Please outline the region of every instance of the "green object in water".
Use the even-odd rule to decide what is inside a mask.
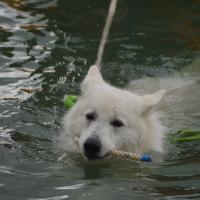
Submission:
[[[172,139],[173,142],[190,142],[195,141],[193,142],[200,141],[200,130],[180,130],[178,131],[174,134],[173,134],[171,139]]]
[[[77,102],[78,98],[77,96],[73,95],[66,95],[64,98],[64,107],[68,109],[72,108],[75,103]]]

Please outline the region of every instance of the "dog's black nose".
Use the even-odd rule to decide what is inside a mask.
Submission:
[[[100,150],[101,150],[101,143],[98,137],[91,137],[89,138],[85,141],[84,146],[85,155],[88,159],[95,160],[93,159],[98,159]]]

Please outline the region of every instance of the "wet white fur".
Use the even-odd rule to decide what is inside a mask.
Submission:
[[[64,132],[60,136],[59,140],[62,148],[67,151],[84,153],[83,146],[84,141],[89,137],[93,135],[98,135],[102,145],[100,156],[104,156],[110,149],[115,149],[138,153],[161,152],[163,151],[163,141],[165,129],[159,121],[159,115],[156,111],[156,107],[160,102],[165,94],[165,90],[160,90],[155,93],[141,96],[133,93],[127,90],[120,89],[112,86],[105,82],[102,77],[97,66],[94,65],[90,67],[87,75],[82,83],[81,88],[82,94],[78,101],[64,117],[63,120]],[[97,119],[91,122],[86,119],[85,113],[92,111],[97,112]],[[124,127],[114,127],[109,123],[116,118],[120,119],[124,123]]]

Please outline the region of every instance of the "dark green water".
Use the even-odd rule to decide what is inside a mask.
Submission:
[[[0,100],[0,200],[51,200],[74,199],[160,199],[200,199],[200,143],[172,144],[164,160],[160,163],[140,164],[124,161],[101,161],[90,163],[79,158],[75,161],[69,158],[64,161],[58,161],[63,152],[56,147],[55,140],[62,128],[60,122],[65,112],[62,102],[64,94],[79,94],[79,85],[89,67],[95,60],[100,37],[109,3],[107,0],[92,1],[86,0],[77,1],[61,0],[0,0],[0,98],[16,98],[20,100]],[[117,86],[125,86],[129,81],[144,77],[173,77],[177,74],[188,73],[200,77],[200,61],[199,57],[200,43],[200,2],[184,0],[163,1],[149,0],[121,0],[118,5],[109,40],[104,55],[102,72],[106,80]],[[180,123],[181,128],[200,129],[200,101],[186,101],[184,107],[188,108],[187,113],[180,113],[173,120],[171,130],[176,130]],[[32,94],[21,91],[22,88],[41,88],[36,93]]]

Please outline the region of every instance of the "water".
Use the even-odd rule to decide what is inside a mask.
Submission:
[[[0,101],[0,199],[9,200],[24,200],[99,199],[200,199],[200,172],[199,163],[200,147],[199,142],[178,144],[168,144],[168,152],[164,160],[159,163],[141,164],[124,161],[101,161],[90,163],[78,157],[73,159],[68,157],[64,160],[60,159],[63,153],[55,143],[55,139],[62,127],[60,122],[65,110],[62,103],[64,94],[79,94],[79,85],[90,65],[94,63],[108,7],[110,1],[102,0],[97,2],[85,0],[80,1],[52,0],[42,0],[16,1],[0,0],[0,98],[8,98]],[[141,0],[135,1],[125,0],[119,2],[108,42],[103,59],[102,73],[106,80],[119,87],[126,86],[130,81],[146,77],[157,78],[182,76],[186,74],[193,80],[200,75],[199,58],[199,28],[200,22],[199,13],[200,5],[199,1],[176,0],[172,1],[151,1]],[[166,121],[171,124],[171,132],[181,128],[200,129],[199,96],[199,82],[194,86],[188,95],[195,94],[194,98],[185,99],[182,107],[180,100],[176,115],[169,115]],[[32,94],[22,91],[23,88],[30,88],[37,91]],[[187,108],[183,112],[181,108]]]

